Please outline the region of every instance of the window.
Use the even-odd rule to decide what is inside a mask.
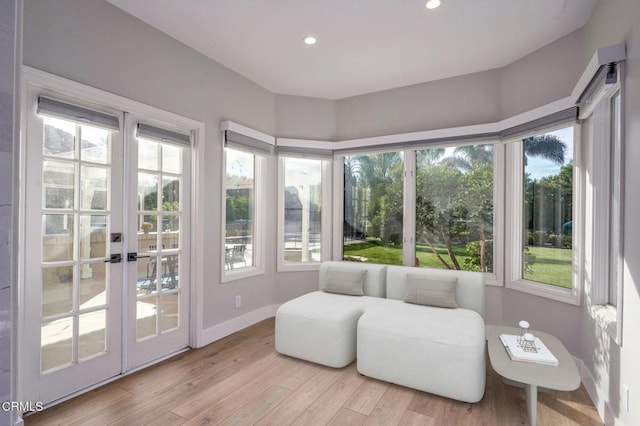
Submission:
[[[493,145],[467,145],[457,147],[439,148],[420,150],[416,152],[416,237],[415,260],[416,266],[443,269],[471,270],[492,273],[494,269],[493,242],[493,196],[494,192],[493,163]]]
[[[256,201],[257,192],[259,187],[257,176],[257,171],[261,158],[252,153],[230,148],[225,148],[225,242],[224,246],[225,252],[225,270],[234,271],[257,266],[256,249]]]
[[[494,166],[497,150],[502,152],[502,145],[480,144],[432,145],[427,148],[411,149],[403,151],[344,156],[343,259],[349,261],[414,266],[429,268],[478,271],[486,274],[487,282],[493,284],[498,282],[496,248],[493,243],[496,219],[495,200],[500,192],[494,176]]]
[[[506,201],[510,225],[508,229],[510,246],[507,251],[508,263],[511,267],[507,286],[535,294],[578,304],[578,281],[576,264],[577,254],[574,250],[574,234],[580,233],[575,218],[576,211],[574,200],[578,187],[576,178],[574,132],[573,125],[566,125],[543,131],[508,144],[508,160],[511,164],[506,175],[510,186]]]
[[[280,206],[279,213],[280,217],[279,254],[278,270],[303,270],[317,267],[319,262],[330,258],[330,246],[325,235],[329,235],[328,215],[323,215],[323,211],[330,212],[330,189],[329,179],[331,162],[320,159],[280,155]]]
[[[403,191],[404,153],[400,152],[383,153],[349,156],[344,158],[344,206],[343,239],[343,260],[373,263],[403,265]]]

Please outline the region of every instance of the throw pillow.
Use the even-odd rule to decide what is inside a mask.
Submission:
[[[457,278],[432,278],[414,274],[408,274],[405,292],[403,300],[408,303],[424,305],[447,308],[457,308],[457,304],[455,298],[457,283]]]
[[[328,268],[327,270],[325,284],[322,290],[326,292],[348,295],[359,296],[363,296],[364,294],[363,287],[367,270],[353,270],[333,268]]]

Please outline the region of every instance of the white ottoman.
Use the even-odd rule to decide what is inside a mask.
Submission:
[[[485,346],[485,326],[482,317],[475,311],[464,309],[449,309],[410,304],[395,300],[387,300],[387,306],[368,309],[359,319],[357,333],[358,371],[363,375],[469,403],[477,402],[483,397],[486,379]]]
[[[283,304],[278,310],[276,316],[276,324],[275,347],[279,353],[336,368],[340,368],[349,365],[356,357],[356,333],[358,320],[368,306],[386,300],[373,297],[363,296],[348,296],[317,291],[302,296]]]

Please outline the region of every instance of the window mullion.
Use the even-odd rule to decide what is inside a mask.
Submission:
[[[408,266],[415,266],[415,249],[416,245],[415,243],[416,227],[415,223],[416,219],[416,207],[415,203],[416,197],[416,150],[404,151],[404,167],[403,212],[403,265]]]

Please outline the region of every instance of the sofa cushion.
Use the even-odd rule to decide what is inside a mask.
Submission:
[[[332,261],[326,261],[321,264],[319,272],[319,289],[324,290],[327,280],[327,273],[330,268],[338,268],[351,271],[366,271],[363,288],[364,295],[382,298],[386,298],[386,273],[387,265],[372,264],[356,262]]]
[[[344,268],[332,267],[328,267],[325,284],[322,290],[326,292],[356,296],[364,296],[363,286],[367,271],[365,270],[352,270]]]
[[[408,274],[404,297],[403,300],[408,303],[447,308],[457,308],[455,297],[457,282],[457,277],[446,278],[444,277],[436,278],[432,278],[416,274]]]

